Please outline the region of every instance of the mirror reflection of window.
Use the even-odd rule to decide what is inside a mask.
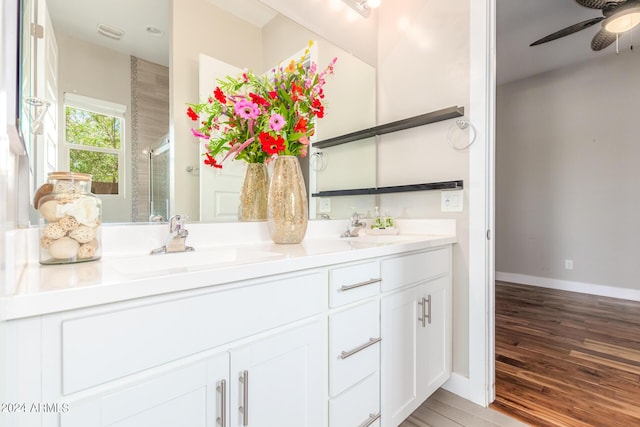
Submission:
[[[106,195],[120,195],[123,183],[122,166],[124,162],[124,118],[125,106],[91,98],[70,94],[65,94],[65,133],[64,149],[69,171],[87,173],[93,176],[91,191],[95,194]]]

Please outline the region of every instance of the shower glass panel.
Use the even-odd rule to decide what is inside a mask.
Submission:
[[[169,213],[169,142],[167,139],[164,144],[149,152],[149,194],[150,204],[149,219],[153,221],[162,221],[167,220]]]

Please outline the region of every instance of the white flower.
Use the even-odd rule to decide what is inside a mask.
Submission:
[[[100,212],[98,199],[90,197],[83,197],[71,203],[63,204],[58,205],[58,209],[57,216],[60,217],[67,215],[73,216],[80,224],[91,226],[96,226],[98,221]]]

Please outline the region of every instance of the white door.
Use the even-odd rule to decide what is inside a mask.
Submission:
[[[446,276],[419,286],[418,291],[418,301],[424,303],[419,305],[419,317],[422,318],[422,311],[424,306],[424,325],[419,321],[418,330],[418,348],[419,362],[417,366],[418,390],[417,396],[419,401],[424,401],[443,384],[449,378],[451,369],[451,338],[450,277]]]
[[[382,400],[381,405],[382,425],[386,427],[398,425],[412,413],[415,408],[417,393],[417,366],[420,362],[418,358],[418,295],[416,286],[381,298],[382,339],[381,370],[381,390]]]
[[[204,165],[200,158],[200,221],[225,220],[237,220],[240,192],[246,169],[246,164],[242,161],[234,161],[227,159],[224,163],[223,170]],[[243,71],[237,67],[200,53],[199,62],[199,96],[201,100],[206,100],[213,92],[217,85],[217,78],[223,78],[228,75],[233,76],[240,75]],[[200,141],[199,152],[201,156],[206,152],[205,147],[206,141]]]
[[[326,396],[326,358],[322,353],[323,347],[322,343],[323,331],[322,323],[318,321],[266,338],[231,351],[231,381],[235,388],[231,396],[231,426],[270,427],[320,427],[325,425],[323,406]]]
[[[82,400],[68,402],[70,411],[60,414],[60,427],[173,427],[178,426],[201,427],[227,427],[229,422],[223,426],[217,423],[217,419],[229,414],[228,409],[224,413],[222,404],[223,400],[222,393],[216,388],[225,381],[228,388],[229,353],[222,353],[216,357],[166,372],[142,381],[138,381],[126,386]]]

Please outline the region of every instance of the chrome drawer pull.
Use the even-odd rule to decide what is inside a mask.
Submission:
[[[362,424],[358,427],[367,427],[371,425],[381,417],[381,413],[377,413],[379,414],[369,414],[369,418]]]
[[[432,298],[431,300],[431,295],[428,295],[428,297],[426,300],[428,307],[427,313],[429,313],[426,316],[428,321],[428,325],[432,323],[431,306]]]
[[[425,305],[426,307],[425,301],[426,301],[424,297],[419,300],[417,304],[420,306],[421,306],[421,313],[422,317],[418,317],[418,322],[419,320],[422,324],[422,327],[426,327],[426,320]]]
[[[221,380],[219,385],[216,387],[217,391],[221,393],[220,407],[221,405],[220,417],[217,417],[216,421],[222,426],[220,427],[226,427],[227,423],[226,422],[226,405],[227,407],[226,398],[226,380]]]
[[[249,395],[248,389],[249,385],[248,378],[248,371],[244,370],[241,377],[239,379],[240,383],[243,384],[243,399],[242,406],[238,409],[242,412],[243,420],[243,426],[248,426],[248,401]]]
[[[346,291],[376,283],[380,282],[383,280],[381,278],[373,279],[373,278],[369,280],[351,285],[344,285],[338,290],[341,291]]]
[[[370,340],[364,344],[361,345],[349,351],[342,351],[340,357],[341,359],[345,359],[371,346],[381,341],[381,338],[370,338]]]

